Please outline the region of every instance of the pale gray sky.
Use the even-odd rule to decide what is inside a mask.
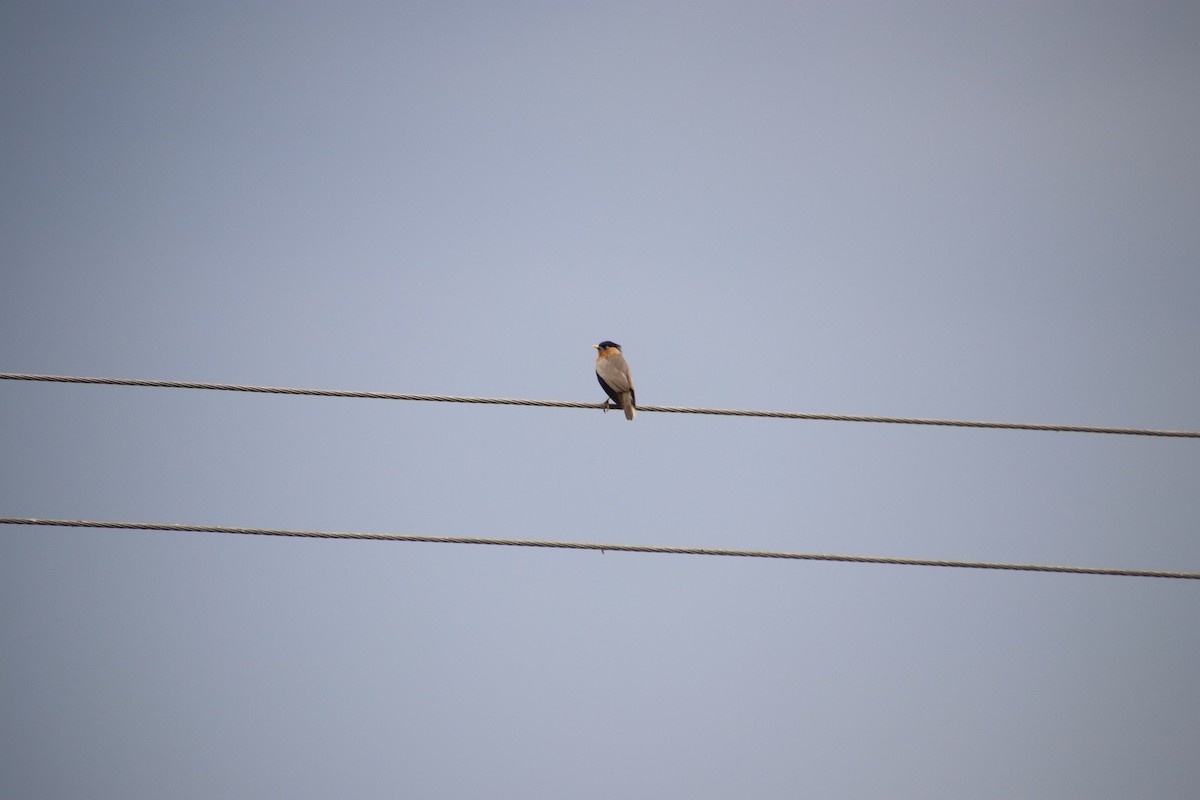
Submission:
[[[1193,3],[8,3],[0,9],[0,232],[7,256],[0,278],[0,371],[600,402],[590,344],[609,338],[624,345],[641,403],[1183,429],[1200,429],[1200,7]],[[1194,798],[1200,790],[1200,587],[1191,582],[838,564],[6,526],[0,535],[0,796],[27,798],[397,797],[688,798]],[[1200,448],[1195,441],[690,416],[390,402],[0,382],[0,516],[74,518],[758,549],[1200,571]]]

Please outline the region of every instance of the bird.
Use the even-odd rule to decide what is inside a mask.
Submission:
[[[596,364],[596,376],[601,386],[614,403],[622,408],[627,420],[633,420],[636,412],[636,402],[633,381],[629,368],[618,344],[607,340],[592,346],[598,350]]]

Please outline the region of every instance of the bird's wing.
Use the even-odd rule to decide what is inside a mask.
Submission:
[[[598,362],[596,369],[597,374],[609,387],[618,392],[630,391],[633,385],[632,380],[627,364],[621,355],[617,354]]]

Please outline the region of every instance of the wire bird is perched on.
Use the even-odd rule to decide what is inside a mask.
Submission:
[[[636,402],[633,382],[629,368],[618,344],[607,340],[593,346],[598,350],[596,365],[596,376],[601,386],[616,405],[622,408],[627,420],[633,420],[636,412]]]

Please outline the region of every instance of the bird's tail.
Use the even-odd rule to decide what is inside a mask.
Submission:
[[[635,418],[636,410],[632,396],[630,392],[624,392],[621,396],[622,405],[626,419],[631,421]]]

